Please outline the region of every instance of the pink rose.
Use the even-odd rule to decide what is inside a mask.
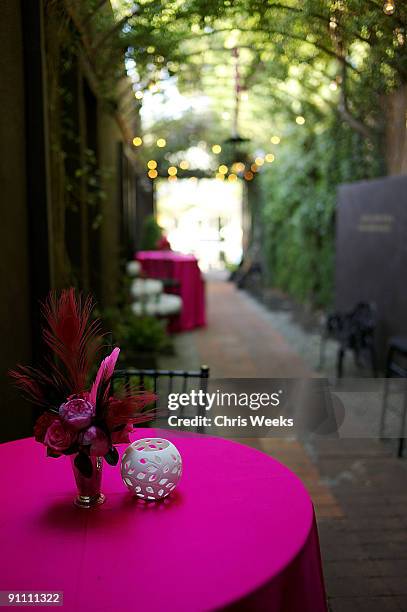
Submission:
[[[77,434],[71,430],[64,428],[62,423],[57,417],[48,428],[44,440],[44,444],[53,451],[57,453],[62,453],[74,444],[77,438]]]
[[[77,397],[73,397],[59,407],[59,414],[62,420],[70,429],[79,430],[84,429],[90,425],[92,418],[95,414],[95,406],[85,399]]]
[[[109,451],[110,447],[110,443],[108,437],[100,428],[95,426],[91,426],[85,431],[81,435],[80,441],[81,445],[86,446],[90,446],[89,451],[90,456],[103,456]]]

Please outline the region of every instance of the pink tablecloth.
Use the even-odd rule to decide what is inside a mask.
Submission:
[[[2,503],[0,507],[0,590],[30,590],[63,591],[65,612],[133,612],[149,611],[188,612],[207,611],[227,607],[234,610],[285,612],[325,612],[326,608],[317,534],[312,503],[300,480],[281,464],[264,454],[245,446],[220,439],[177,434],[169,436],[179,449],[184,460],[184,472],[178,488],[167,501],[145,504],[138,501],[123,486],[118,468],[104,466],[104,491],[108,499],[104,505],[91,510],[79,509],[73,506],[74,484],[69,458],[45,458],[43,446],[30,439],[0,445]],[[153,435],[151,430],[138,430],[137,438]]]
[[[205,309],[205,295],[204,284],[197,260],[193,255],[187,255],[171,251],[141,251],[135,256],[142,265],[143,271],[151,278],[172,279],[179,282],[178,288],[174,290],[182,299],[183,304],[181,313],[171,324],[171,331],[186,331],[206,324]]]

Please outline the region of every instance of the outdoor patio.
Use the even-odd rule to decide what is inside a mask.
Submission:
[[[287,0],[3,0],[0,17],[0,90],[1,100],[0,176],[3,202],[0,230],[0,317],[1,487],[6,499],[0,506],[0,605],[19,604],[20,593],[54,592],[66,612],[328,612],[388,612],[407,612],[407,332],[405,275],[407,267],[407,3],[400,0]]]
[[[258,439],[246,439],[238,438],[239,442],[252,446],[276,458],[296,473],[303,482],[312,497],[317,517],[325,579],[329,604],[331,612],[400,612],[407,609],[407,538],[406,493],[407,461],[394,458],[394,449],[377,440],[356,439],[322,440],[310,439],[303,443],[294,440]],[[214,378],[245,377],[267,378],[321,376],[321,372],[312,370],[273,325],[273,313],[244,291],[237,290],[235,285],[226,281],[226,275],[214,275],[207,283],[208,328],[181,334],[176,339],[176,357],[163,359],[160,364],[164,368],[198,368],[203,363],[211,364],[211,374]],[[318,345],[308,351],[308,359],[318,360]],[[293,343],[301,347],[302,336]],[[317,341],[311,334],[310,338],[316,345]],[[333,369],[333,358],[329,363]]]

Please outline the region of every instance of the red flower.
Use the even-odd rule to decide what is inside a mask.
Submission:
[[[113,444],[128,443],[130,442],[130,438],[129,436],[134,430],[133,426],[130,424],[126,424],[121,430],[117,431],[111,433],[111,440]]]
[[[107,436],[100,428],[95,426],[92,426],[80,434],[80,443],[84,446],[89,446],[89,454],[92,456],[103,456],[109,451],[110,445],[109,440]]]
[[[163,235],[157,242],[156,245],[157,250],[171,250],[171,246],[166,236]]]
[[[54,420],[48,428],[45,436],[44,443],[48,448],[57,453],[63,453],[75,443],[77,439],[77,434],[71,430],[65,429],[59,418]]]
[[[53,414],[49,412],[44,412],[38,419],[35,424],[34,429],[34,435],[35,439],[39,442],[44,443],[45,436],[47,431],[49,427],[54,421],[58,419],[57,415]]]

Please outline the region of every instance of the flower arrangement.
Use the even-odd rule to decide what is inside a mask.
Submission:
[[[102,457],[111,465],[116,465],[119,457],[115,444],[129,441],[129,434],[135,424],[151,419],[152,411],[142,412],[145,407],[156,399],[151,392],[124,390],[120,395],[112,394],[111,386],[113,374],[120,350],[116,348],[102,361],[92,385],[87,387],[90,371],[100,345],[100,321],[92,320],[93,300],[77,297],[74,289],[67,289],[58,294],[51,293],[43,306],[42,312],[45,320],[42,335],[45,346],[45,365],[41,368],[19,366],[9,373],[25,397],[43,410],[34,427],[35,439],[46,446],[48,456],[75,455],[74,464],[81,474],[89,479],[92,475],[93,465],[92,457]]]

